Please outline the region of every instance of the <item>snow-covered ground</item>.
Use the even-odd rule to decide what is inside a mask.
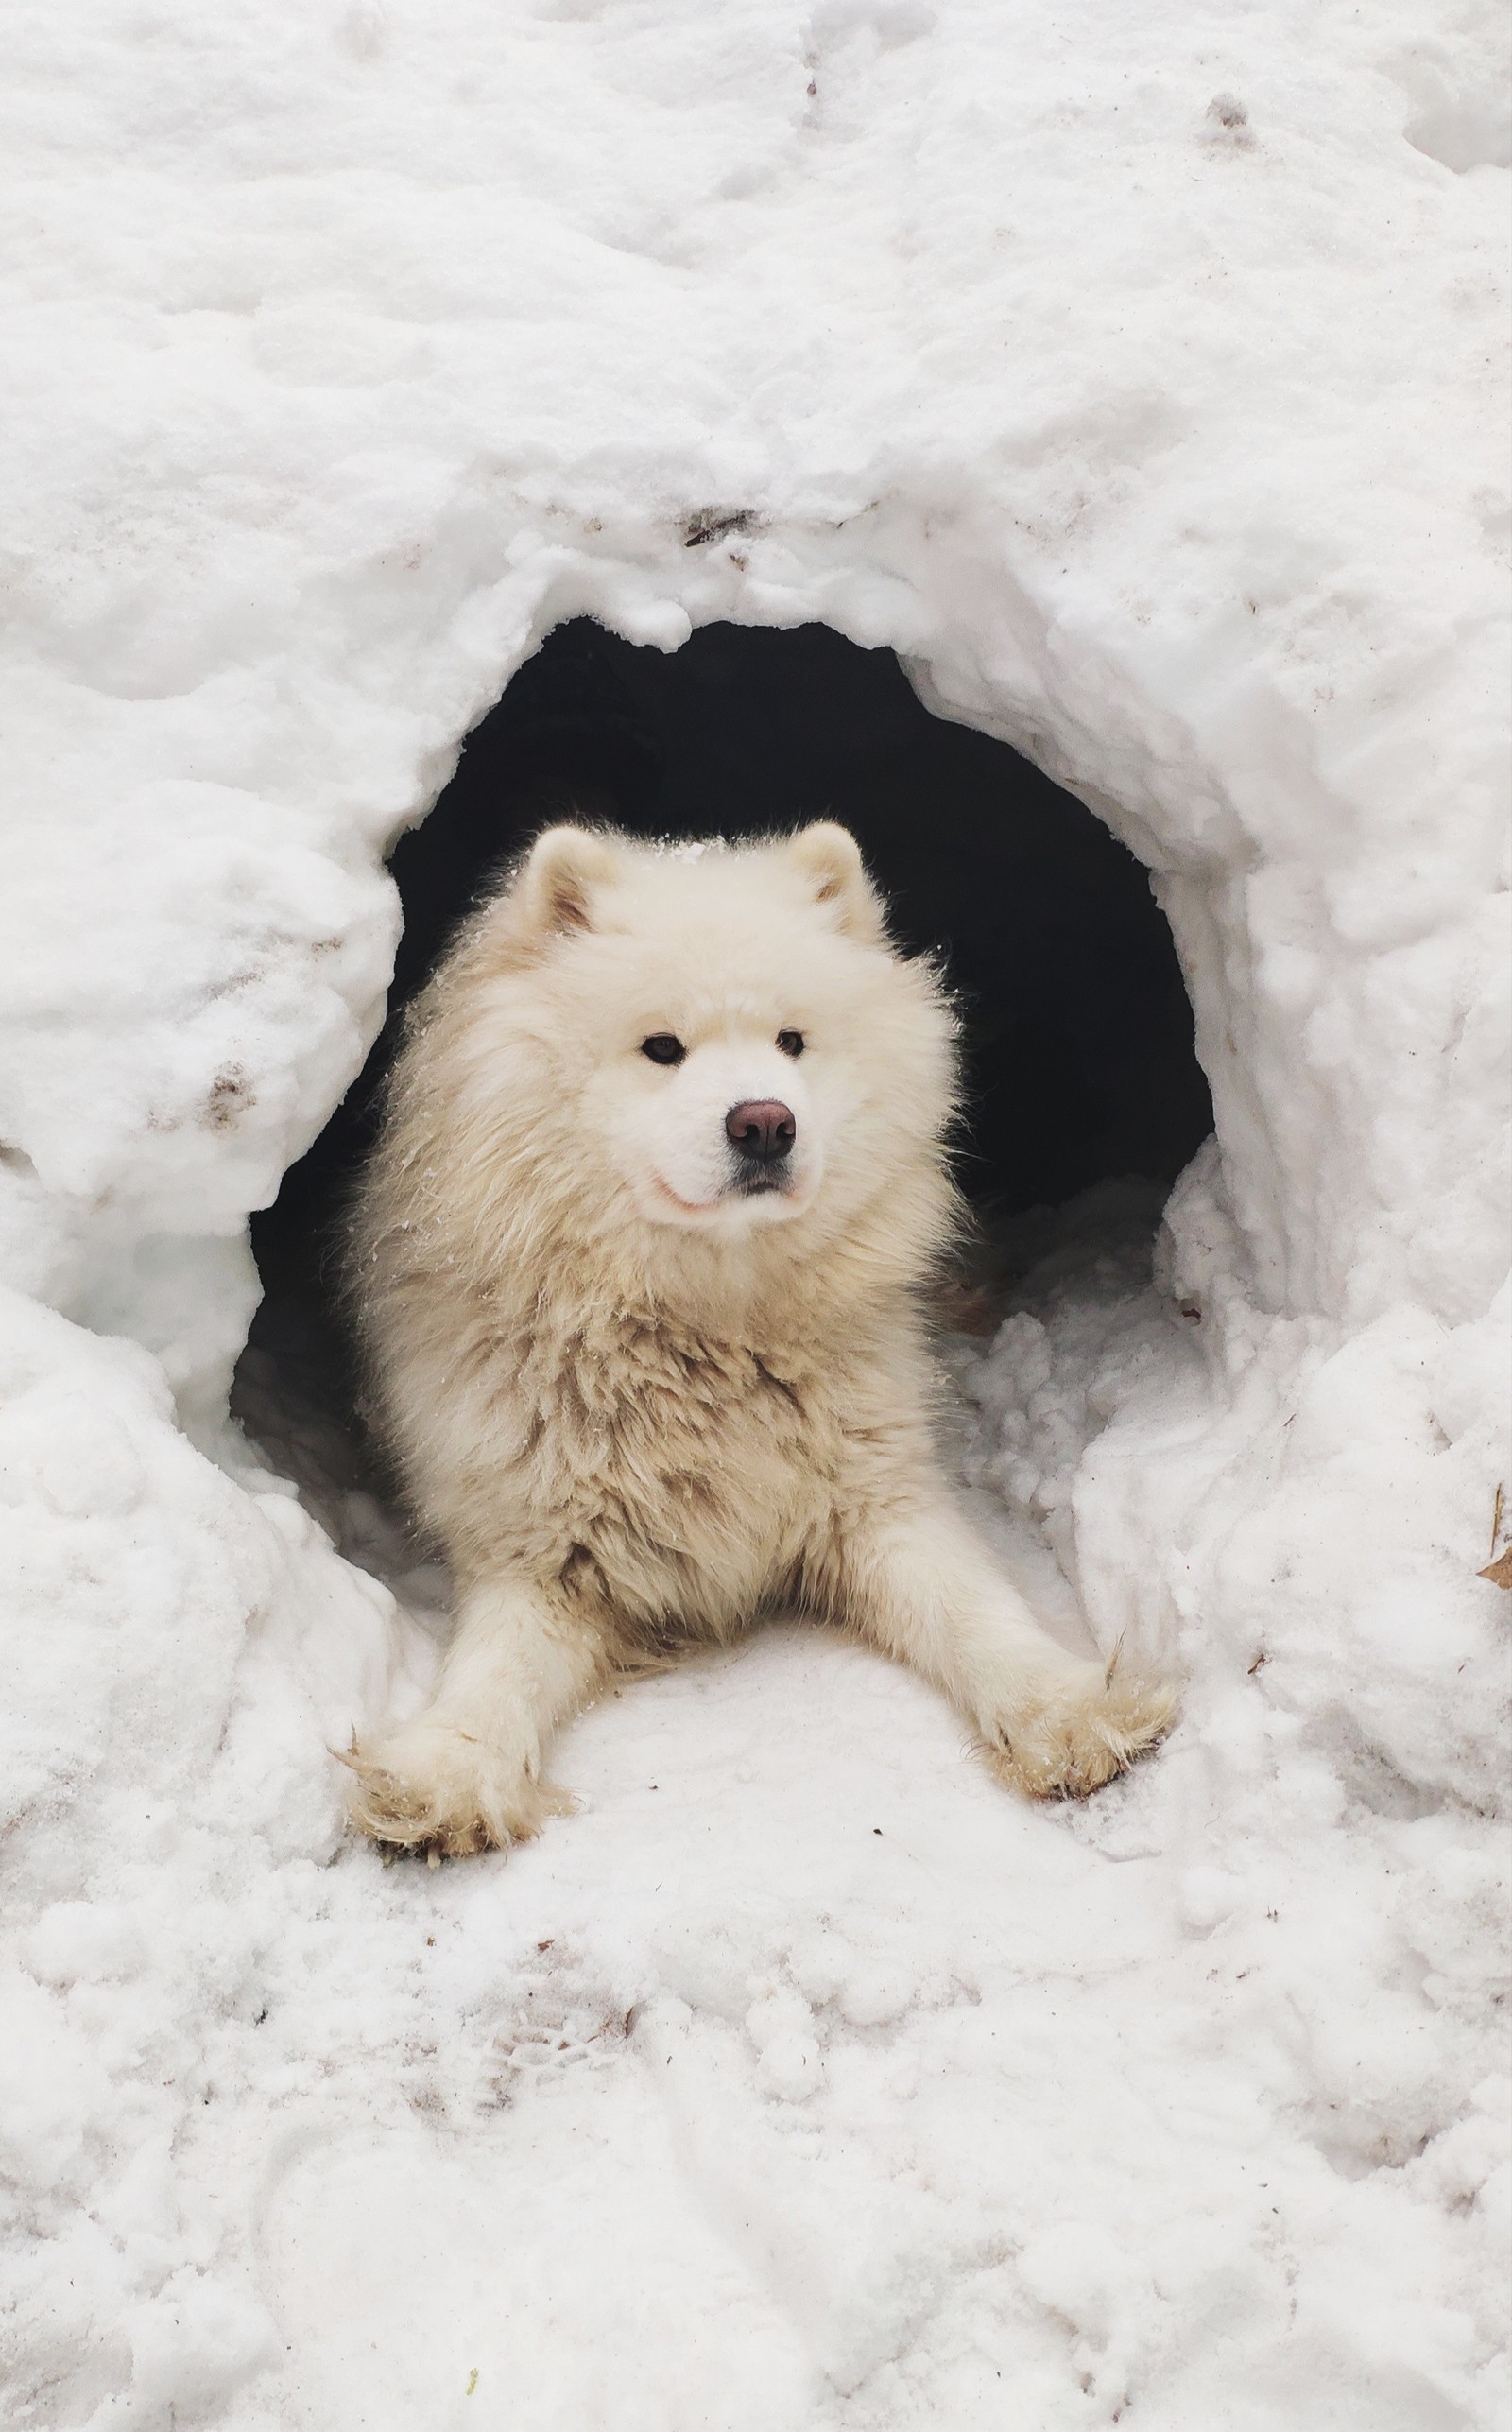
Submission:
[[[1487,7],[1085,0],[627,0],[195,9],[86,0],[7,24],[3,692],[10,764],[0,872],[0,1540],[5,1555],[0,2075],[7,2406],[27,2426],[908,2432],[916,2425],[1427,2432],[1501,2425],[1509,2171],[1504,2018],[1507,1595],[1483,1578],[1506,1488],[1506,476],[1501,421],[1507,158],[1501,14]],[[826,622],[903,655],[925,699],[1031,751],[1148,860],[1185,961],[1219,1134],[1178,1187],[1145,1274],[1152,1213],[1114,1191],[1075,1211],[990,1344],[957,1344],[963,1475],[1056,1623],[1180,1668],[1187,1716],[1165,1752],[1084,1810],[1031,1811],[993,1788],[927,1692],[854,1649],[791,1632],[622,1692],[575,1728],[557,1768],[586,1803],[530,1850],[431,1873],[343,1843],[333,1741],[424,1685],[445,1595],[366,1490],[299,1346],[246,1380],[246,1409],[352,1558],[222,1419],[256,1292],[244,1227],[348,1085],[381,1018],[397,916],[381,853],[443,783],[460,737],[555,620],[581,612],[670,648],[698,621]]]

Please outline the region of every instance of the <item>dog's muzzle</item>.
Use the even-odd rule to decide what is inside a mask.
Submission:
[[[791,1156],[796,1143],[797,1124],[792,1109],[780,1100],[743,1101],[730,1108],[725,1119],[725,1130],[734,1158],[734,1186],[746,1197],[786,1188],[791,1177]]]

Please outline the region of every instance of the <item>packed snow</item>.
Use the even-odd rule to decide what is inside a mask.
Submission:
[[[1506,1544],[1507,478],[1502,438],[1508,146],[1500,13],[1487,7],[934,0],[590,0],[203,9],[83,0],[8,26],[4,692],[12,764],[0,891],[0,1445],[5,1644],[0,2113],[7,2406],[24,2426],[802,2432],[1147,2425],[1149,2432],[1487,2432],[1506,2420],[1504,2281],[1512,2176],[1505,2031],[1507,1593],[1483,1575]],[[1165,1208],[1108,1184],[1025,1238],[991,1337],[950,1344],[961,1483],[1051,1626],[1177,1671],[1186,1713],[1166,1750],[1085,1808],[1030,1809],[995,1788],[936,1699],[861,1650],[791,1627],[609,1698],[563,1739],[555,1769],[583,1803],[528,1849],[428,1871],[347,1839],[333,1746],[425,1692],[448,1595],[374,1489],[316,1342],[259,1352],[226,1402],[259,1290],[245,1230],[355,1075],[382,1019],[399,918],[382,854],[443,785],[462,737],[555,622],[581,613],[667,649],[703,622],[824,623],[902,657],[925,702],[1027,750],[1146,859],[1182,955],[1218,1128]]]

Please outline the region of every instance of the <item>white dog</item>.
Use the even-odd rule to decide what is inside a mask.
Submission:
[[[931,1440],[932,1370],[921,1303],[956,1220],[941,1143],[954,1088],[954,1027],[933,969],[894,951],[850,834],[825,822],[788,838],[682,854],[570,826],[544,833],[509,885],[475,916],[416,1007],[354,1222],[353,1278],[377,1406],[418,1511],[446,1550],[460,1590],[459,1621],[432,1707],[352,1752],[355,1820],[381,1841],[457,1854],[528,1836],[565,1802],[541,1778],[547,1739],[612,1676],[692,1639],[725,1641],[764,1610],[787,1607],[841,1623],[936,1683],[958,1704],[1005,1781],[1035,1795],[1084,1794],[1159,1739],[1174,1713],[1169,1690],[1064,1654],[1040,1629],[954,1505]]]

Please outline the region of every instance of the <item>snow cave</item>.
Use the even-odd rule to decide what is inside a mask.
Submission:
[[[1056,1212],[1102,1182],[1125,1184],[1126,1213],[1149,1233],[1172,1184],[1211,1130],[1211,1107],[1174,942],[1143,865],[1087,807],[1003,742],[926,711],[892,651],[864,649],[823,624],[771,630],[713,622],[671,654],[633,646],[586,617],[557,627],[467,739],[455,774],[423,821],[402,836],[388,862],[404,915],[387,1020],[360,1077],[250,1233],[266,1296],[250,1331],[250,1371],[270,1386],[279,1358],[292,1359],[309,1389],[324,1358],[326,1397],[335,1416],[348,1371],[333,1304],[341,1212],[353,1172],[370,1143],[401,1011],[492,873],[543,823],[575,815],[670,840],[749,834],[832,815],[850,825],[888,902],[902,944],[941,957],[961,1011],[966,1105],[954,1144],[956,1168],[983,1227],[973,1264],[1001,1285],[1054,1235]],[[244,1389],[233,1402],[256,1430],[261,1400]],[[989,1323],[990,1300],[971,1319]]]
[[[1505,27],[1488,0],[1307,11],[942,0],[558,0],[208,10],[164,0],[138,26],[21,11],[8,92],[19,252],[9,286],[4,689],[11,775],[0,871],[0,2407],[43,2432],[192,2422],[215,2432],[579,2431],[992,2432],[1498,2432],[1508,2420],[1506,1984],[1508,948]],[[1183,1716],[1160,1753],[1086,1804],[1030,1805],[992,1783],[941,1700],[866,1649],[787,1625],[605,1697],[552,1756],[579,1809],[507,1856],[392,1868],[347,1834],[339,1749],[427,1699],[449,1599],[364,1450],[332,1302],[332,1232],[404,1001],[494,864],[568,806],[673,838],[835,814],[855,828],[906,943],[944,956],[966,1024],[961,1174],[983,1217],[989,1323],[947,1335],[954,1477],[1047,1628],[1175,1677]]]

